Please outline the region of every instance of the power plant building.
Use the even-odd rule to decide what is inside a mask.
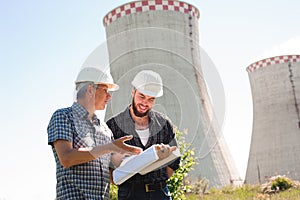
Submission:
[[[116,8],[109,12],[104,18],[103,22],[106,29],[107,41],[107,46],[109,55],[110,71],[116,83],[120,85],[120,91],[113,93],[113,97],[106,111],[106,119],[124,110],[131,102],[131,82],[136,74],[141,70],[148,69],[155,71],[161,75],[164,85],[164,95],[156,99],[156,104],[154,109],[166,114],[177,127],[182,131],[187,129],[186,141],[191,143],[191,148],[194,148],[198,159],[198,163],[190,174],[195,181],[198,178],[207,178],[210,182],[210,186],[215,187],[219,187],[230,184],[235,180],[239,180],[239,176],[233,162],[225,141],[218,127],[218,123],[213,110],[201,68],[198,25],[200,14],[197,8],[187,3],[174,0],[150,0],[148,1],[136,1],[127,3]]]
[[[268,58],[254,63],[247,67],[247,71],[249,76],[251,86],[253,102],[253,127],[248,166],[247,168],[245,182],[250,184],[263,183],[273,176],[280,175],[284,175],[295,180],[300,180],[300,115],[299,111],[300,97],[300,55],[286,55]]]

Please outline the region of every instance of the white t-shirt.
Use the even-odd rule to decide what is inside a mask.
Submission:
[[[149,133],[150,135],[149,128],[142,130],[136,130],[136,131],[138,134],[140,138],[142,143],[144,146],[146,145],[149,138]]]

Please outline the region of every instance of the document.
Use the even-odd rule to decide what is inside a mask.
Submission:
[[[128,157],[122,161],[121,165],[113,171],[113,180],[115,184],[119,185],[121,184],[136,174],[139,173],[142,175],[146,174],[158,168],[163,166],[181,156],[178,148],[170,154],[170,156],[166,158],[159,160],[159,158],[157,154],[158,149],[158,145],[154,145],[142,152],[141,154],[133,156]]]

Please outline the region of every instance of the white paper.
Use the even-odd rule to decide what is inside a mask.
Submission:
[[[140,154],[135,156],[131,156],[123,160],[123,161],[120,166],[113,171],[113,180],[115,184],[119,185],[121,184],[136,174],[139,173],[143,175],[152,171],[166,164],[179,157],[180,157],[180,153],[178,148],[174,151],[172,152],[170,156],[164,159],[160,160],[158,160],[159,158],[157,154],[156,148],[154,148],[158,145],[154,145],[149,148]]]
[[[174,160],[179,157],[180,157],[180,152],[178,148],[170,154],[171,155],[166,158],[161,160],[159,160],[148,166],[147,166],[139,172],[142,175],[146,174],[157,169],[170,162]]]
[[[120,166],[116,169],[113,172],[113,179],[114,183],[118,185],[123,183],[125,181],[133,176],[147,166],[159,159],[155,149],[155,146],[152,146],[138,155],[132,157],[126,158],[124,163],[122,162]]]

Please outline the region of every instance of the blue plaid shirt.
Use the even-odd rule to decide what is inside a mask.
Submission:
[[[54,113],[47,128],[48,134],[48,144],[52,146],[53,151],[56,163],[56,176],[57,180],[56,191],[56,196],[57,200],[101,200],[109,198],[109,188],[110,184],[109,171],[110,154],[106,154],[96,159],[89,162],[73,166],[65,169],[61,164],[53,144],[57,140],[66,140],[72,142],[74,149],[85,148],[90,148],[111,142],[112,138],[112,133],[105,123],[106,122],[102,122],[94,115],[91,123],[88,117],[88,111],[76,102],[71,107],[60,109]]]

